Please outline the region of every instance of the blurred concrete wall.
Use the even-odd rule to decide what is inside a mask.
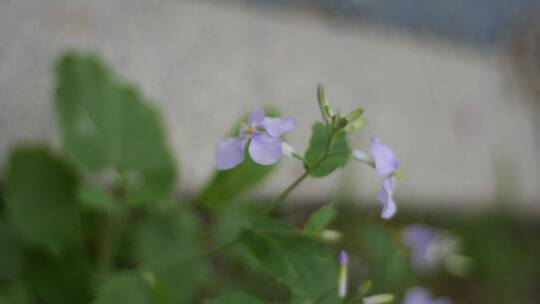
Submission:
[[[366,108],[367,128],[353,139],[354,146],[368,148],[367,135],[376,135],[392,145],[401,157],[406,176],[399,184],[397,200],[422,207],[459,206],[470,210],[492,206],[496,193],[495,163],[498,158],[509,162],[516,179],[519,207],[537,211],[534,205],[540,198],[538,150],[534,146],[533,113],[530,104],[516,90],[504,55],[413,35],[383,31],[364,25],[334,25],[311,13],[256,10],[229,3],[198,1],[189,2],[166,0],[79,1],[1,0],[0,8],[0,156],[4,158],[10,146],[21,141],[57,142],[52,106],[53,83],[52,62],[67,48],[91,49],[100,53],[124,78],[141,86],[142,90],[161,107],[170,131],[170,138],[181,164],[181,188],[189,192],[200,186],[212,171],[214,146],[243,110],[262,104],[272,104],[297,118],[299,126],[290,137],[290,143],[301,151],[306,147],[311,124],[319,115],[315,100],[315,86],[319,81],[326,85],[332,102],[344,112],[359,106]],[[372,171],[357,164],[345,173],[349,191],[360,198],[373,199],[379,182]],[[331,197],[339,187],[339,177],[337,173],[333,178],[310,181],[294,194],[304,199]],[[301,172],[301,166],[292,160],[284,160],[278,175],[259,191],[269,195],[279,191]]]

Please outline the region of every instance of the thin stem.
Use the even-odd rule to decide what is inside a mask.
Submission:
[[[304,162],[304,158],[300,155],[294,152],[290,155],[292,155],[292,157],[297,159],[303,162]]]
[[[266,214],[270,214],[278,208],[285,200],[294,189],[307,177],[308,177],[310,172],[315,169],[325,160],[326,160],[329,155],[330,148],[335,134],[336,134],[332,128],[329,132],[327,144],[323,156],[311,167],[305,170],[305,172],[299,177],[287,188],[276,198],[273,200]]]
[[[270,214],[281,205],[281,204],[296,187],[309,175],[309,170],[307,170],[299,177],[287,188],[276,198],[274,199],[270,205],[270,207],[266,214]]]

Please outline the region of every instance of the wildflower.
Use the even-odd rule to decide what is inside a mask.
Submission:
[[[348,267],[349,259],[348,255],[346,251],[341,251],[339,255],[339,261],[340,267],[338,281],[338,293],[340,298],[345,298],[347,294],[348,276]]]
[[[427,290],[419,287],[414,287],[416,288],[409,289],[402,304],[450,304],[453,302],[448,298],[444,297],[438,298],[434,298],[431,293]]]
[[[283,155],[284,151],[282,147],[283,143],[280,137],[285,133],[295,128],[296,124],[294,118],[290,117],[285,119],[266,117],[263,108],[257,108],[253,110],[249,119],[246,123],[242,123],[239,136],[235,138],[226,138],[217,145],[215,156],[216,164],[218,170],[226,170],[234,168],[244,160],[245,156],[245,149],[249,144],[249,153],[252,159],[257,163],[263,165],[271,165],[276,163]]]
[[[403,242],[410,248],[411,252],[412,265],[418,272],[425,273],[433,271],[437,266],[444,265],[451,272],[455,274],[462,275],[466,274],[469,265],[469,258],[460,255],[460,242],[458,238],[441,229],[421,224],[415,224],[407,227],[404,231],[402,235]]]
[[[371,166],[374,167],[378,175],[385,178],[382,186],[377,195],[377,199],[383,206],[381,217],[385,219],[388,219],[395,215],[397,207],[393,198],[394,191],[397,185],[396,179],[395,175],[399,169],[400,165],[399,159],[392,149],[377,138],[371,137],[370,140],[372,144],[372,147],[370,151],[371,157],[362,151],[360,150],[353,150],[352,154],[354,158]]]

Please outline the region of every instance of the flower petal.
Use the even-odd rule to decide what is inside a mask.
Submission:
[[[382,218],[387,219],[393,217],[397,210],[397,207],[393,199],[393,193],[396,186],[396,178],[392,176],[385,178],[383,186],[380,190],[377,196],[378,201],[383,205],[381,216]]]
[[[251,143],[249,147],[249,152],[253,160],[259,164],[264,165],[271,165],[277,162],[282,156],[281,139],[272,137],[264,133],[254,133],[252,137]]]
[[[248,125],[258,127],[260,126],[262,122],[265,117],[265,112],[263,108],[261,107],[257,107],[252,110],[249,120],[247,122]]]
[[[276,138],[282,136],[283,134],[292,130],[296,127],[296,122],[293,117],[289,117],[286,119],[275,118],[269,117],[264,117],[261,124],[269,135]]]
[[[227,170],[235,167],[241,163],[244,160],[245,154],[244,150],[246,141],[241,138],[227,138],[218,143],[216,149],[215,156],[216,166],[218,170]]]
[[[371,153],[375,161],[375,165],[378,176],[387,176],[397,171],[400,166],[400,162],[397,156],[390,147],[385,144],[377,138],[372,137],[371,140],[372,144]]]
[[[408,290],[404,300],[402,304],[431,304],[431,296],[430,292],[423,288],[417,287]]]

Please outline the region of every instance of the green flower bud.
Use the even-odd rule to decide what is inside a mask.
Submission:
[[[329,104],[328,99],[327,101],[325,90],[322,84],[318,84],[317,89],[317,93],[318,103],[321,113],[323,119],[327,122],[331,122],[333,117],[335,114],[330,105]]]

